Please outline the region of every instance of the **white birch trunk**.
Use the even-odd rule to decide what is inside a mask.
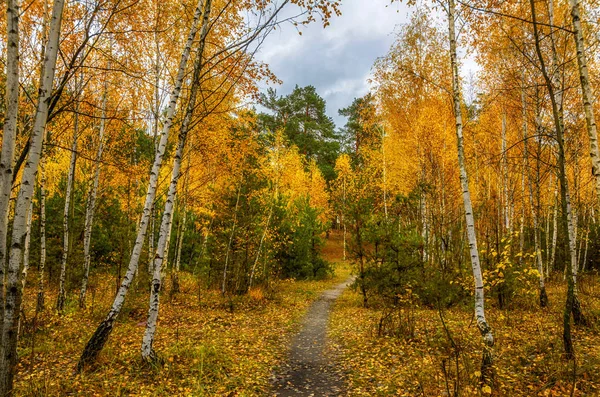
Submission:
[[[558,150],[557,166],[561,192],[561,202],[562,210],[567,229],[567,234],[570,256],[570,261],[567,261],[567,296],[563,318],[563,339],[566,356],[570,359],[574,357],[574,352],[572,340],[570,319],[572,313],[576,323],[583,320],[576,294],[576,255],[573,217],[567,180],[564,144],[564,128],[562,110],[562,92],[560,88],[560,80],[555,77],[558,73],[550,77],[545,66],[545,61],[540,46],[540,39],[536,19],[535,0],[530,0],[531,15],[532,17],[536,52],[543,77],[549,94],[552,107],[552,112]],[[554,66],[558,65],[555,46],[551,35],[552,45],[552,59]],[[559,88],[555,91],[556,83]],[[552,21],[551,12],[550,13],[550,21]]]
[[[555,187],[554,196],[554,200],[553,223],[553,228],[552,243],[551,252],[550,269],[553,270],[554,268],[556,256],[556,251],[558,235],[558,189],[559,188]]]
[[[232,228],[226,251],[225,263],[223,273],[222,286],[221,291],[224,296],[226,289],[227,272],[231,248],[231,247],[235,233],[235,231],[237,224],[237,214],[239,205],[239,201],[241,192],[241,180],[240,182],[240,186],[238,189],[237,197],[234,212],[234,216]]]
[[[587,258],[589,243],[590,226],[588,225],[587,231],[586,234],[586,239],[585,250],[581,269],[581,273],[584,273],[587,260]],[[592,225],[596,223],[595,216],[594,207],[591,208],[591,213]]]
[[[453,94],[453,102],[456,127],[458,158],[463,199],[465,211],[465,216],[470,254],[475,287],[475,315],[478,327],[484,342],[484,350],[482,366],[482,380],[485,382],[489,381],[492,359],[492,350],[494,341],[491,329],[486,320],[484,308],[484,287],[478,251],[474,217],[469,187],[467,170],[465,160],[463,137],[463,126],[461,110],[461,91],[459,77],[456,45],[455,22],[455,5],[454,0],[448,0],[448,9],[449,35]]]
[[[66,299],[65,283],[66,277],[66,268],[68,259],[70,230],[69,229],[69,214],[71,207],[71,199],[73,186],[74,182],[77,153],[78,127],[78,118],[79,106],[76,104],[74,119],[74,126],[71,150],[70,163],[67,179],[63,217],[63,248],[60,271],[59,288],[57,299],[56,308],[59,313],[63,312]],[[80,87],[76,84],[75,84],[77,91]]]
[[[212,0],[205,0],[202,17],[202,24],[199,47],[194,67],[190,96],[179,135],[177,148],[173,162],[172,174],[160,228],[158,244],[154,258],[154,269],[150,295],[149,309],[145,332],[142,340],[141,353],[142,359],[147,362],[157,361],[157,355],[153,348],[154,337],[156,332],[160,298],[162,266],[168,254],[168,246],[171,233],[173,213],[184,149],[192,118],[196,105],[196,100],[200,83],[200,73],[203,67],[203,57],[205,44],[208,31]]]
[[[563,103],[563,91],[562,84],[559,72],[560,68],[556,46],[552,35],[550,35],[551,41],[551,66],[553,71],[552,75],[547,84],[551,90],[550,94],[554,96],[555,103],[553,110],[555,114],[555,124],[559,149],[559,169],[562,200],[563,202],[563,209],[566,210],[567,232],[571,271],[576,292],[577,276],[577,265],[576,232],[577,228],[576,224],[577,220],[576,214],[572,206],[566,173],[566,159],[564,151],[564,125],[563,116],[564,112]],[[549,18],[550,24],[553,24],[553,0],[549,1]]]
[[[268,231],[269,226],[273,211],[273,207],[276,205],[273,203],[270,209],[267,219],[265,227],[262,234],[254,263],[251,272],[249,283],[249,289],[252,288],[255,274],[255,270],[259,261],[260,256],[266,235]]]
[[[580,7],[580,0],[570,0],[573,34],[576,46],[578,68],[581,86],[581,92],[585,115],[590,148],[590,157],[592,165],[592,173],[595,179],[596,197],[600,201],[600,155],[598,143],[597,129],[593,104],[594,100],[588,73],[587,58],[585,51],[585,43],[581,24]]]
[[[150,230],[148,234],[148,242],[149,246],[148,251],[148,273],[151,277],[153,273],[153,268],[154,260],[153,256],[154,252],[155,225],[155,210],[153,205],[149,213],[151,213]]]
[[[45,306],[44,274],[45,270],[46,254],[46,194],[45,187],[46,183],[45,170],[45,155],[46,157],[45,149],[42,150],[42,158],[40,162],[40,254],[39,275],[39,279],[37,299],[37,311],[39,312],[44,310]]]
[[[128,268],[111,308],[106,317],[96,330],[84,348],[77,367],[78,371],[82,371],[86,364],[94,362],[97,356],[108,339],[126,298],[127,293],[137,269],[145,238],[151,209],[156,195],[156,187],[160,168],[181,90],[188,60],[193,42],[196,35],[202,10],[203,0],[199,0],[197,5],[188,37],[180,61],[174,87],[170,97],[165,120],[150,176],[143,212]]]
[[[43,70],[33,128],[31,133],[29,156],[23,170],[20,187],[15,207],[11,244],[7,273],[7,280],[2,327],[2,344],[0,348],[0,395],[11,395],[14,375],[17,360],[17,329],[20,315],[19,310],[22,298],[22,294],[20,278],[25,238],[27,234],[27,214],[33,194],[34,186],[42,149],[50,99],[52,91],[64,4],[64,0],[55,0],[53,7],[47,46],[44,61]]]
[[[31,230],[32,220],[33,204],[33,200],[31,200],[30,205],[27,216],[27,234],[25,238],[24,248],[23,255],[23,268],[21,278],[21,287],[23,291],[25,290],[27,275],[29,268],[29,258],[30,250]],[[19,323],[17,329],[17,334],[19,334],[21,329],[21,320],[19,317]],[[21,305],[18,311],[23,312],[23,303],[21,300]]]
[[[94,216],[101,169],[101,163],[104,147],[104,137],[106,122],[107,90],[107,84],[105,83],[102,104],[101,116],[99,128],[98,145],[95,161],[95,168],[93,180],[88,195],[86,206],[86,210],[84,228],[84,243],[83,241],[84,254],[83,275],[79,298],[79,306],[84,309],[88,284],[91,260],[91,241],[93,222]]]
[[[182,210],[183,214],[183,217],[179,228],[178,235],[177,249],[176,253],[174,269],[175,273],[179,273],[180,269],[181,257],[185,231],[186,230],[187,214],[186,206],[184,205]]]
[[[538,277],[539,283],[539,303],[541,307],[546,307],[548,304],[548,298],[545,285],[544,269],[540,245],[539,226],[539,219],[537,209],[534,202],[533,186],[530,174],[528,171],[528,136],[526,104],[524,91],[522,91],[523,131],[524,153],[524,161],[528,183],[530,209],[533,222],[534,244],[536,262],[539,275]],[[539,184],[539,174],[535,184]]]
[[[4,307],[4,287],[7,252],[7,243],[9,216],[9,205],[12,187],[14,154],[17,131],[19,96],[19,28],[20,7],[19,0],[7,0],[6,27],[7,31],[6,42],[6,89],[5,102],[6,110],[3,129],[2,146],[0,157],[0,315]]]
[[[501,167],[503,199],[503,208],[504,228],[505,232],[510,233],[511,228],[510,215],[510,209],[508,185],[508,171],[507,156],[506,152],[507,148],[507,128],[506,113],[503,109],[502,116],[501,145],[502,145],[502,157]]]

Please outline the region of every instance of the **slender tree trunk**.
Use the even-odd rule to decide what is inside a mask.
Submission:
[[[195,61],[190,96],[178,139],[178,145],[173,162],[172,174],[160,228],[158,245],[154,258],[154,270],[151,288],[148,316],[144,335],[142,340],[141,353],[142,359],[146,362],[156,362],[158,358],[153,348],[154,337],[156,332],[159,307],[161,284],[161,272],[168,250],[167,246],[170,239],[174,206],[183,155],[189,128],[196,105],[197,95],[200,88],[200,73],[203,67],[203,57],[206,39],[208,32],[212,0],[205,0],[202,17],[202,24],[199,47]]]
[[[521,94],[523,118],[523,131],[524,153],[524,163],[528,182],[530,209],[532,217],[533,223],[534,245],[536,262],[539,275],[539,301],[540,307],[546,307],[548,304],[548,298],[545,286],[544,269],[540,245],[538,207],[534,204],[534,197],[532,183],[528,165],[528,136],[527,113],[526,106],[525,93],[523,90]],[[536,181],[539,187],[539,180]]]
[[[266,235],[268,231],[269,226],[275,204],[275,201],[271,206],[267,219],[265,227],[262,234],[254,263],[252,267],[249,283],[249,289],[252,288],[256,269],[260,256]]]
[[[556,119],[557,127],[560,131],[562,144],[562,166],[559,164],[559,173],[561,167],[564,168],[566,196],[567,200],[566,204],[567,208],[567,234],[570,240],[569,247],[571,263],[571,274],[573,281],[573,298],[572,311],[574,322],[579,325],[587,322],[581,310],[577,292],[577,280],[578,268],[576,242],[577,244],[577,223],[578,221],[576,208],[572,206],[568,183],[566,164],[566,157],[564,147],[564,117],[563,90],[562,83],[559,72],[561,66],[558,59],[558,54],[553,34],[550,33],[552,58],[552,65],[554,72],[549,81],[552,83],[552,88],[559,87],[555,92],[556,108],[558,115]],[[554,23],[553,0],[549,4],[549,21],[552,26]],[[559,163],[561,160],[560,149],[559,151]],[[577,195],[577,186],[574,191]],[[559,142],[559,150],[561,146],[561,142]]]
[[[574,352],[571,334],[570,316],[575,313],[575,283],[576,277],[573,273],[576,259],[575,252],[575,240],[571,205],[567,182],[564,145],[562,115],[559,109],[559,104],[562,99],[562,95],[555,93],[554,83],[547,72],[544,59],[541,51],[539,35],[535,9],[535,0],[530,0],[536,51],[540,66],[551,101],[553,118],[558,146],[558,176],[561,193],[561,203],[563,215],[563,222],[566,227],[570,257],[570,261],[567,261],[567,279],[568,289],[566,303],[563,318],[563,340],[565,352],[568,358],[574,358]]]
[[[33,200],[31,200],[30,205],[27,216],[27,234],[25,238],[24,248],[23,253],[23,267],[21,279],[21,287],[23,291],[25,290],[27,275],[29,268],[29,262],[31,234],[32,217],[33,207]],[[19,334],[21,329],[21,320],[19,317],[19,323],[17,329],[17,334]],[[20,312],[23,312],[23,303],[21,300],[21,305],[19,309]]]
[[[159,233],[159,238],[156,251],[154,255],[153,276],[150,294],[150,301],[145,333],[143,337],[141,351],[142,359],[147,362],[157,362],[158,358],[153,348],[153,343],[157,325],[160,293],[162,281],[162,265],[168,254],[167,247],[170,236],[170,231],[172,226],[173,210],[179,175],[183,143],[180,139],[175,157],[171,180],[166,201]]]
[[[502,161],[501,165],[502,171],[501,171],[503,198],[503,213],[504,227],[505,233],[510,233],[512,227],[511,222],[510,212],[509,193],[508,169],[507,150],[507,128],[506,113],[503,108],[502,115],[502,132],[501,136],[502,144]]]
[[[553,225],[552,245],[551,252],[550,269],[552,272],[555,268],[556,256],[556,252],[558,236],[558,207],[559,203],[558,198],[558,186],[555,186],[554,195]],[[557,182],[558,185],[558,179]]]
[[[455,5],[454,0],[449,0],[448,7],[449,34],[453,92],[453,100],[457,140],[459,170],[465,210],[465,216],[471,261],[475,285],[475,315],[479,329],[483,339],[484,347],[481,371],[481,379],[483,383],[489,383],[491,379],[494,340],[491,329],[486,320],[484,308],[484,288],[477,244],[476,232],[465,159],[463,139],[463,126],[461,110],[461,91],[459,77],[456,45],[455,22]]]
[[[150,225],[150,231],[148,234],[148,242],[149,246],[148,251],[148,273],[151,277],[153,274],[153,270],[154,260],[153,256],[154,252],[155,226],[155,209],[153,204],[150,211],[150,218],[151,216]]]
[[[7,252],[7,243],[9,216],[9,205],[12,187],[14,154],[16,139],[19,102],[19,27],[20,7],[19,0],[7,0],[6,27],[7,31],[6,42],[6,90],[5,101],[6,111],[4,121],[1,153],[0,158],[0,315],[4,308],[4,288]]]
[[[45,188],[46,184],[45,167],[45,162],[46,152],[43,148],[42,154],[42,158],[40,162],[40,241],[40,254],[39,277],[39,281],[37,299],[37,311],[40,312],[44,310],[45,305],[44,277],[46,257],[46,193]]]
[[[187,212],[185,204],[184,204],[182,209],[179,213],[183,212],[183,216],[180,220],[178,226],[175,257],[175,261],[172,267],[171,274],[171,279],[172,285],[171,294],[175,294],[180,292],[179,276],[181,260],[183,242],[186,229],[187,217]]]
[[[115,322],[121,310],[138,265],[144,242],[151,210],[155,197],[159,171],[163,158],[179,97],[191,48],[196,35],[202,10],[203,0],[199,0],[194,16],[191,28],[180,61],[174,87],[170,98],[158,148],[151,171],[143,212],[135,243],[127,271],[109,312],[106,317],[100,324],[86,345],[77,366],[78,371],[83,370],[85,366],[94,362],[111,334]]]
[[[70,164],[67,179],[63,217],[63,249],[61,263],[59,283],[59,289],[57,299],[56,308],[59,313],[63,312],[66,299],[65,283],[66,279],[66,271],[69,249],[69,239],[70,235],[69,224],[69,218],[71,207],[71,200],[74,181],[77,155],[77,145],[79,130],[79,106],[76,104],[74,119],[74,126],[71,150]],[[80,89],[79,85],[75,82],[76,90]],[[76,93],[77,97],[80,93]]]
[[[347,257],[347,237],[346,216],[346,177],[344,177],[343,184],[343,210],[342,214],[343,236],[343,260],[346,261]]]
[[[573,28],[573,36],[576,47],[578,68],[580,79],[582,100],[584,108],[590,147],[590,156],[592,167],[592,173],[595,179],[596,197],[600,201],[600,156],[598,142],[597,128],[593,104],[593,95],[588,73],[587,58],[585,51],[585,43],[581,24],[580,7],[580,0],[570,0],[572,22]]]
[[[191,155],[188,155],[187,162],[187,167],[186,169],[183,184],[184,182],[183,191],[184,189],[183,206],[183,218],[179,225],[179,229],[177,249],[176,253],[175,264],[172,275],[172,293],[180,293],[179,275],[181,262],[182,251],[186,229],[187,219],[187,206],[189,182],[189,174],[191,158]]]
[[[83,244],[84,250],[84,257],[83,274],[79,298],[79,306],[84,309],[88,284],[91,260],[91,240],[94,214],[95,210],[97,194],[102,163],[101,163],[104,147],[104,137],[106,122],[107,90],[107,84],[105,81],[104,91],[102,101],[102,110],[99,128],[98,145],[95,161],[95,168],[93,180],[88,195],[86,206],[86,211],[84,227],[84,240]]]
[[[591,225],[588,225],[586,233],[585,251],[581,268],[582,275],[585,271],[586,264],[589,244],[589,237]],[[594,207],[592,207],[591,210],[591,215],[592,225],[595,224],[595,220]]]
[[[27,234],[27,214],[33,194],[35,180],[40,159],[53,84],[64,4],[64,0],[55,0],[53,7],[48,39],[43,68],[43,73],[39,89],[38,100],[30,142],[29,156],[23,171],[15,208],[10,252],[7,273],[7,279],[2,326],[2,341],[0,357],[0,396],[12,395],[14,374],[17,361],[17,342],[18,336],[17,329],[20,315],[19,310],[22,298],[21,271],[25,238]]]

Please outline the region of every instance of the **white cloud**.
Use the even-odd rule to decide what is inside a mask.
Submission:
[[[384,56],[394,39],[393,31],[396,25],[407,22],[411,10],[404,4],[397,2],[390,4],[390,0],[344,0],[341,7],[342,15],[331,20],[331,25],[324,29],[318,22],[302,28],[302,37],[293,25],[287,23],[268,37],[257,57],[269,65],[271,69],[283,82],[282,87],[276,87],[280,94],[288,94],[296,84],[300,86],[314,85],[327,102],[329,114],[340,128],[345,123],[345,119],[338,115],[338,109],[348,106],[355,97],[363,95],[368,91],[367,81],[372,66],[377,57]]]

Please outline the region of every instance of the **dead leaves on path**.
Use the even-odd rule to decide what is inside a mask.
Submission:
[[[437,310],[417,308],[411,317],[416,321],[413,335],[377,337],[377,325],[381,317],[381,310],[363,308],[361,299],[355,292],[347,291],[336,303],[330,321],[330,334],[333,348],[337,351],[343,370],[348,373],[349,396],[450,396],[458,389],[460,396],[566,396],[571,394],[573,366],[563,359],[561,314],[564,292],[552,283],[548,289],[552,305],[548,311],[542,311],[532,303],[531,307],[499,310],[491,305],[487,307],[495,338],[495,375],[493,388],[478,389],[478,382],[482,348],[479,333],[471,319],[471,308],[467,306],[444,311],[444,318],[457,349],[452,345],[443,329]],[[577,328],[574,334],[578,358],[574,396],[592,396],[600,394],[600,335],[595,329]],[[587,309],[598,312],[598,302],[590,300],[586,302]]]

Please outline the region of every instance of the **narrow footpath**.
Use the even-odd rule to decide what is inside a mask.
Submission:
[[[330,310],[333,303],[342,293],[347,286],[353,282],[353,276],[346,281],[323,293],[319,299],[311,306],[304,318],[301,330],[294,338],[291,345],[291,351],[288,361],[276,376],[273,395],[282,397],[293,396],[339,396],[343,394],[343,377],[333,364],[330,358],[326,356],[325,348],[327,339],[327,327]]]

